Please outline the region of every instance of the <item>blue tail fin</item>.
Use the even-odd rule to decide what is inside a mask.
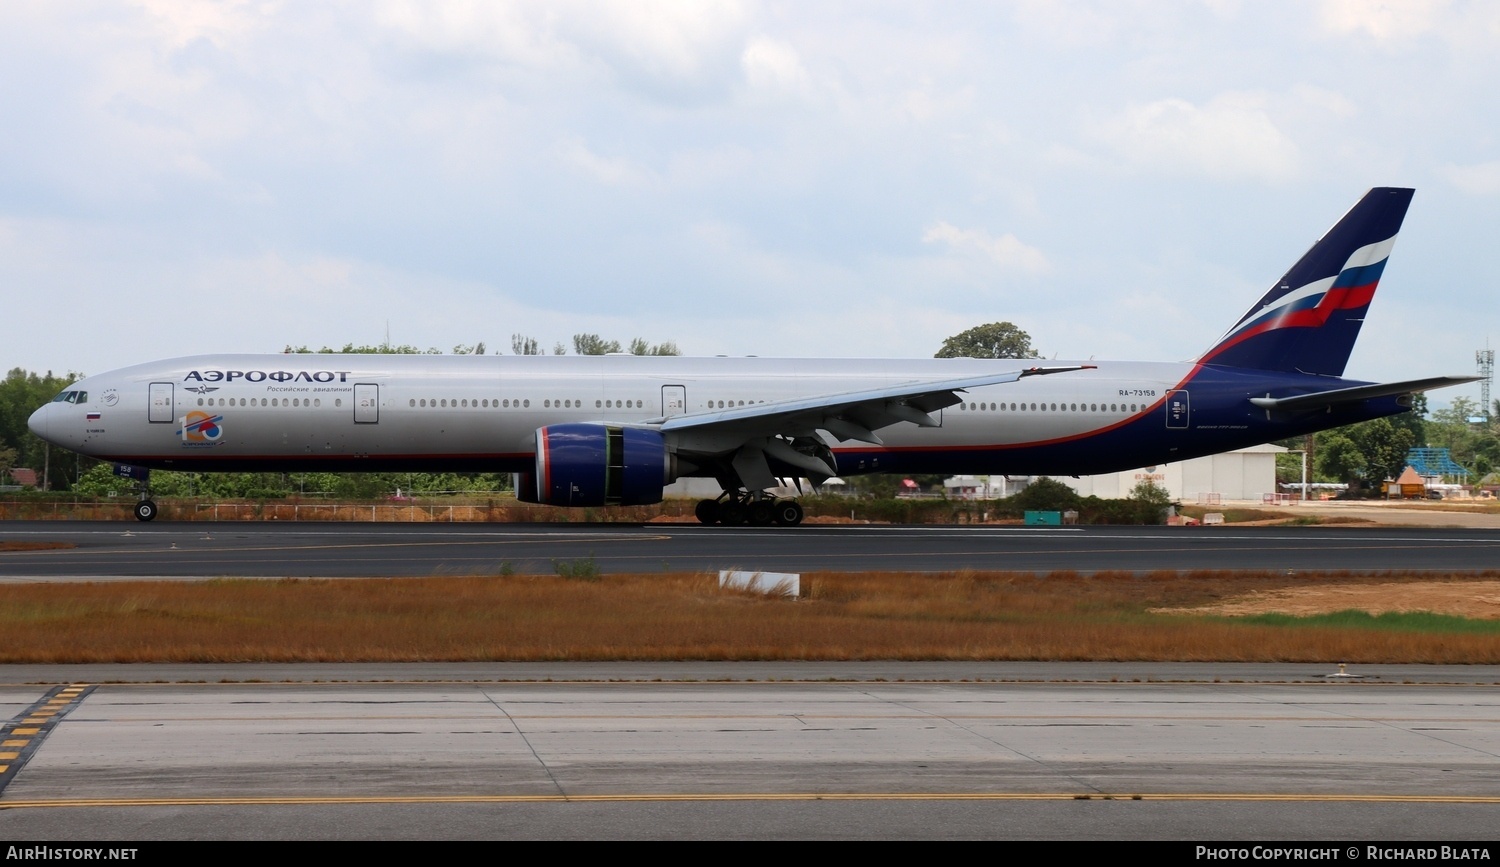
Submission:
[[[1373,188],[1335,225],[1200,359],[1200,363],[1341,377],[1413,194],[1412,188]]]

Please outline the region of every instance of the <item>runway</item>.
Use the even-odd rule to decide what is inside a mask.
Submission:
[[[1453,842],[1491,836],[1500,793],[1500,668],[1483,671],[1489,683],[1318,682],[1303,668],[1301,682],[1168,682],[1135,665],[1138,682],[684,681],[224,683],[22,684],[4,667],[0,699],[9,741],[20,730],[51,728],[20,770],[0,777],[0,835],[12,839],[250,839],[617,838],[976,839],[1419,840]]]
[[[1359,666],[1342,680],[1327,666],[1067,663],[648,663],[236,666],[0,666],[1,755],[0,834],[10,839],[1048,839],[1466,841],[1490,835],[1500,790],[1500,666]],[[0,522],[0,541],[62,542],[75,548],[0,553],[0,581],[126,580],[136,577],[332,577],[552,573],[558,561],[590,560],[605,573],[751,568],[781,571],[904,569],[1116,570],[1211,569],[1475,571],[1495,563],[1500,534],[1488,530],[1297,528],[1020,528],[808,526],[789,530],[661,525],[160,524]]]
[[[681,524],[416,524],[169,523],[146,525],[109,522],[0,522],[0,542],[65,543],[65,549],[0,552],[0,580],[103,580],[145,577],[415,577],[439,575],[550,574],[563,562],[586,561],[603,574],[742,569],[789,572],[982,569],[1023,571],[1310,570],[1449,572],[1486,570],[1500,563],[1500,531],[1482,529],[1294,527],[1221,528],[1137,527],[1016,527],[811,525],[795,528],[728,528]]]

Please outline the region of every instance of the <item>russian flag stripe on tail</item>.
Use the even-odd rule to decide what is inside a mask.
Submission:
[[[1373,188],[1320,239],[1201,359],[1200,363],[1262,370],[1293,371],[1341,377],[1414,192],[1407,188]]]

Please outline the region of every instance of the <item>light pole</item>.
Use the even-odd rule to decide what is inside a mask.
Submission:
[[[1295,453],[1301,455],[1301,500],[1304,505],[1307,499],[1307,451],[1304,449],[1288,449],[1286,453]]]

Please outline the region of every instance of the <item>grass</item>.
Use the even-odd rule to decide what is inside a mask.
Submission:
[[[1468,633],[1500,636],[1500,621],[1467,618],[1429,612],[1390,612],[1375,614],[1360,610],[1344,610],[1320,615],[1300,616],[1272,613],[1245,616],[1237,619],[1242,622],[1294,628],[1317,627],[1414,632],[1438,635]]]
[[[551,561],[555,572],[558,576],[568,579],[594,582],[600,580],[601,572],[592,552],[588,557],[569,560],[555,559]]]
[[[1197,606],[1254,592],[1315,583],[1430,581],[1433,575],[1274,573],[1030,574],[967,571],[932,575],[807,573],[802,578],[804,599],[793,601],[719,590],[714,576],[699,574],[597,575],[591,577],[502,575],[413,579],[83,583],[0,585],[0,663],[661,660],[1068,660],[1500,663],[1500,632],[1492,622],[1435,616],[1279,618],[1243,618],[1151,612],[1152,608]]]

